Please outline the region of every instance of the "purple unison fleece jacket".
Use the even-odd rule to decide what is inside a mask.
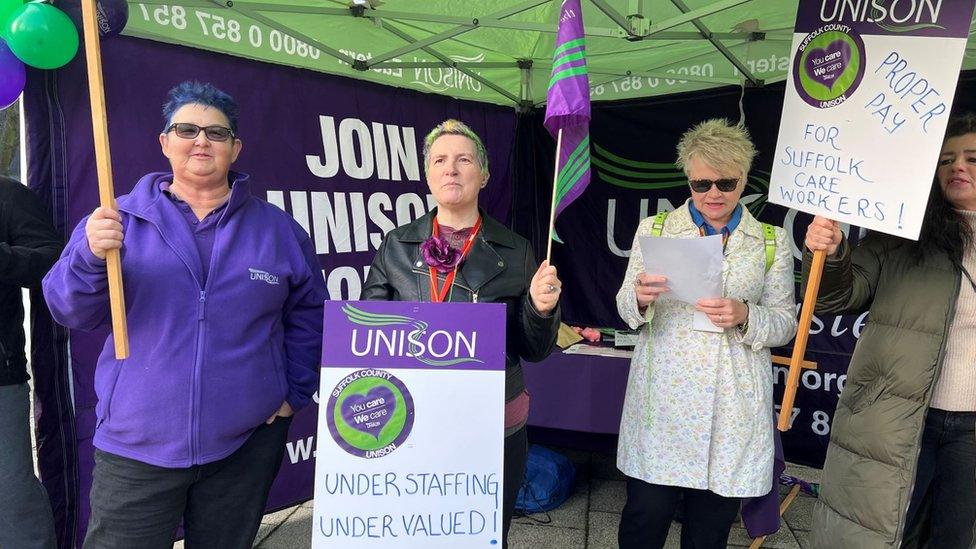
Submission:
[[[251,195],[247,175],[231,172],[232,193],[217,225],[209,273],[204,286],[201,261],[186,219],[174,203],[161,194],[160,182],[173,179],[171,173],[151,173],[141,178],[131,193],[117,199],[124,229],[122,267],[131,357],[116,361],[112,335],[106,340],[96,366],[95,387],[97,393],[95,447],[111,453],[162,467],[181,468],[216,461],[233,453],[286,399],[296,411],[307,405],[318,385],[322,332],[322,315],[326,289],[314,248],[306,232],[287,213]],[[84,230],[86,218],[76,227],[58,262],[43,280],[44,295],[55,319],[64,326],[85,331],[111,324],[105,263],[90,252]]]

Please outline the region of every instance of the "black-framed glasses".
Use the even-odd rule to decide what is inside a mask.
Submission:
[[[739,181],[737,178],[721,178],[723,179],[713,180],[705,179],[689,180],[689,184],[693,191],[700,193],[708,192],[711,188],[713,184],[722,192],[731,192],[735,189]]]
[[[202,129],[208,140],[215,142],[223,142],[235,136],[231,129],[223,126],[214,125],[203,127],[190,123],[173,123],[167,128],[166,132],[174,131],[177,136],[184,139],[195,139]]]

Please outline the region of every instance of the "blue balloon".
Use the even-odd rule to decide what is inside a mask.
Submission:
[[[0,39],[0,109],[5,109],[15,102],[22,92],[24,88],[26,80],[26,72],[24,63],[16,57],[5,42]]]

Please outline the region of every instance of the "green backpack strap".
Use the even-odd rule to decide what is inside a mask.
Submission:
[[[776,239],[775,226],[767,223],[762,223],[763,234],[764,238],[765,260],[765,272],[768,272],[771,268],[775,259],[776,247]]]
[[[669,211],[662,211],[655,215],[653,218],[651,230],[651,236],[659,237],[663,234],[664,222],[668,215]],[[655,308],[648,305],[644,318],[649,327],[653,319]],[[650,337],[648,340],[648,349],[650,346]]]
[[[651,231],[651,235],[656,237],[660,237],[663,231],[665,219],[667,218],[669,212],[664,211],[655,215],[653,219]]]

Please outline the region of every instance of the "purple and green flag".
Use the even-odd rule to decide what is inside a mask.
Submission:
[[[583,193],[590,180],[590,157],[589,124],[591,113],[588,75],[586,66],[584,30],[580,0],[563,0],[560,11],[558,31],[553,58],[551,78],[548,86],[546,111],[544,125],[555,139],[562,129],[562,141],[560,149],[557,153],[559,170],[555,192],[556,216]],[[554,234],[553,239],[561,242]]]

